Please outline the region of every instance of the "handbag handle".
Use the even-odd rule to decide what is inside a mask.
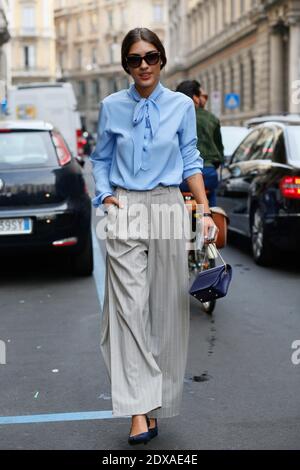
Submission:
[[[214,248],[218,255],[222,261],[224,266],[225,266],[225,271],[227,271],[227,264],[221,255],[218,249],[217,248],[215,243],[211,243],[211,246],[212,244]],[[205,254],[204,261],[206,261],[207,255],[207,251],[209,247],[209,245],[207,245],[207,247],[205,249]]]

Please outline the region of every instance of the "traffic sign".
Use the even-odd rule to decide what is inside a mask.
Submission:
[[[7,108],[7,102],[6,98],[3,98],[0,102],[0,111],[2,114],[6,114]]]
[[[240,95],[235,93],[230,93],[225,95],[225,107],[228,109],[235,109],[239,107],[240,105]]]

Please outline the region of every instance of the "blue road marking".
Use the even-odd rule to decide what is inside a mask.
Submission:
[[[66,413],[46,414],[34,415],[12,416],[4,416],[0,417],[0,425],[17,424],[30,424],[35,423],[58,422],[72,421],[91,420],[97,420],[117,418],[122,418],[125,416],[119,417],[121,416],[115,417],[112,415],[112,411],[92,411],[88,412],[80,412]]]

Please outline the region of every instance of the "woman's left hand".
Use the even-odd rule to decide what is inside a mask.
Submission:
[[[204,242],[205,244],[216,243],[217,238],[219,230],[218,228],[211,217],[203,216],[204,222]]]

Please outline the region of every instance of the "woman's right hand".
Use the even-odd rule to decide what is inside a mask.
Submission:
[[[107,206],[108,208],[111,205],[115,205],[120,208],[123,208],[123,204],[114,196],[108,196],[103,200],[103,204]]]

